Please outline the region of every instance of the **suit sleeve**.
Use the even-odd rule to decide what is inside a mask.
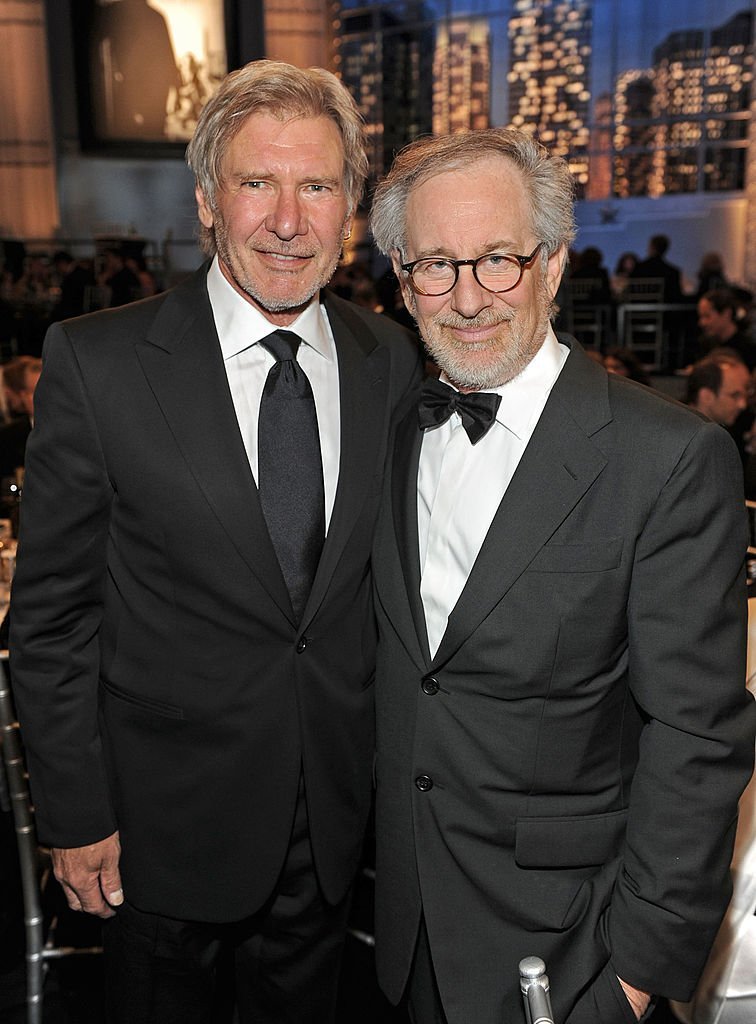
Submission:
[[[20,526],[18,565],[13,585],[10,648],[12,684],[27,754],[39,839],[52,846],[81,846],[104,838],[116,829],[110,803],[98,727],[99,629],[101,620],[111,502],[113,498],[90,399],[65,325],[52,326],[45,341],[43,372],[35,394],[35,424],[28,444]]]
[[[610,909],[609,927],[613,967],[623,979],[644,990],[687,1000],[701,971],[730,894],[729,870],[739,796],[753,768],[755,705],[745,687],[745,667],[747,606],[743,563],[747,541],[741,469],[733,443],[721,428],[707,422],[695,433],[660,492],[638,541],[628,610],[631,690],[647,721],[641,736],[639,760],[632,787],[624,861]]]

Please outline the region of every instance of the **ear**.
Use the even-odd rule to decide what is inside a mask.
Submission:
[[[710,409],[717,398],[717,393],[712,389],[704,386],[699,389],[697,399],[698,410],[706,412]]]
[[[395,249],[392,251],[391,258],[392,267],[399,283],[400,288],[405,306],[410,313],[414,315],[415,308],[414,293],[409,283],[409,277],[401,268],[401,259],[399,251]]]
[[[206,200],[204,194],[199,187],[195,187],[195,196],[197,204],[199,218],[202,225],[209,230],[213,227],[214,221],[213,215],[209,205]]]
[[[549,296],[552,300],[555,297],[566,266],[568,253],[566,246],[562,246],[549,257],[546,270],[546,283]]]

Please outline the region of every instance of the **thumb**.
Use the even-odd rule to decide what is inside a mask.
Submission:
[[[120,873],[117,863],[111,865],[103,866],[100,875],[100,884],[101,890],[105,898],[110,905],[115,906],[122,905],[124,898]]]

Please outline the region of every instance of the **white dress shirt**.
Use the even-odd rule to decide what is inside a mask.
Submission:
[[[435,655],[447,626],[448,618],[463,590],[493,519],[540,417],[551,390],[569,353],[569,349],[559,343],[550,325],[544,343],[519,376],[493,391],[503,397],[494,424],[476,446],[471,444],[456,411],[447,422],[424,432],[418,472],[418,522],[421,577],[421,591],[431,656]]]
[[[234,407],[253,476],[258,480],[258,422],[261,397],[269,371],[275,362],[274,356],[259,342],[277,328],[235,290],[223,275],[215,256],[207,276],[208,292]],[[340,401],[337,351],[325,308],[315,298],[287,329],[303,339],[297,354],[297,361],[309,378],[315,402],[323,468],[326,530],[331,518],[338,479],[340,455]]]

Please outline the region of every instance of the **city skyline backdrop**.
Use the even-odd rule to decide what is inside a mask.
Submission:
[[[534,132],[547,146],[569,158],[581,197],[592,198],[704,191],[738,191],[744,188],[754,64],[754,17],[748,0],[660,4],[645,0],[630,4],[612,0],[448,0],[402,0],[368,4],[347,0],[334,4],[334,67],[354,94],[368,125],[373,175],[380,174],[398,148],[420,134],[514,124]]]

